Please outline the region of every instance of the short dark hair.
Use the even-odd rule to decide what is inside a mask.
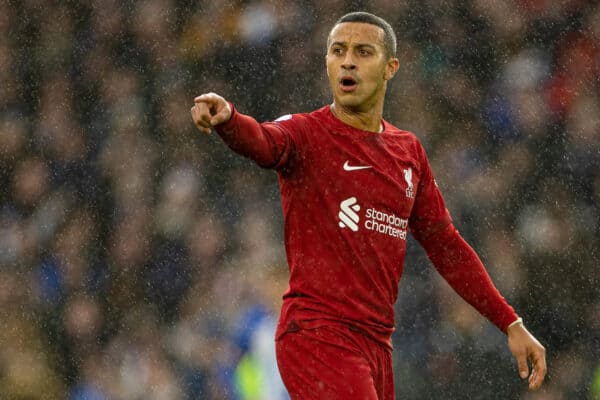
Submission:
[[[389,23],[382,18],[367,12],[360,11],[358,12],[353,12],[346,14],[337,20],[334,27],[342,23],[349,22],[367,23],[381,28],[384,32],[384,36],[383,40],[384,48],[388,57],[393,57],[396,55],[397,45],[397,40],[395,32]]]

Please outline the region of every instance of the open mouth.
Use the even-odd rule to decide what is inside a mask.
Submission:
[[[354,78],[350,77],[343,77],[340,81],[340,85],[342,90],[346,92],[347,92],[351,91],[355,89],[357,85],[357,81]]]

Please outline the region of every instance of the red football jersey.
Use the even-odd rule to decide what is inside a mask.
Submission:
[[[329,323],[345,323],[391,348],[391,334],[394,328],[394,308],[406,250],[406,238],[409,227],[422,244],[431,236],[452,226],[451,220],[435,181],[423,147],[414,134],[398,129],[384,120],[382,133],[367,132],[347,125],[334,116],[328,105],[311,113],[284,116],[275,121],[260,124],[234,110],[231,120],[216,129],[232,149],[255,160],[258,164],[278,171],[284,220],[285,247],[290,271],[289,287],[284,296],[277,337],[289,330],[313,327]],[[492,285],[482,266],[475,277],[472,272],[452,278],[459,281],[454,289],[467,279],[466,290],[475,292],[474,299],[466,298],[502,329],[517,317]],[[462,252],[455,257],[469,260],[473,255]],[[486,304],[483,308],[478,306],[478,301]]]

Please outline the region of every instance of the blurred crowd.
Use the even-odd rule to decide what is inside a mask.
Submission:
[[[397,399],[453,399],[600,400],[600,5],[595,1],[502,0],[318,1],[249,0],[207,1],[179,0],[0,1],[0,355],[0,399],[139,399],[278,400],[286,398],[274,364],[273,333],[287,276],[276,175],[232,153],[214,136],[200,135],[188,115],[195,95],[215,90],[261,122],[289,113],[310,111],[331,101],[324,68],[325,40],[334,20],[348,11],[367,10],[386,18],[397,31],[401,69],[388,88],[385,119],[416,134],[424,144],[456,226],[479,253],[497,286],[548,350],[549,374],[543,390],[531,395],[519,378],[504,335],[470,308],[440,279],[420,248],[411,240],[397,308],[397,329],[394,335]]]

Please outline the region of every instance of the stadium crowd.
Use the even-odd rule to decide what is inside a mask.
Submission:
[[[334,20],[346,12],[362,9],[385,17],[398,32],[401,70],[389,87],[385,116],[393,124],[416,133],[425,146],[456,226],[482,257],[493,280],[548,351],[549,376],[541,392],[529,393],[518,375],[503,334],[462,301],[435,272],[419,247],[411,241],[401,284],[394,338],[397,399],[453,399],[600,400],[600,11],[598,1],[490,0],[357,1],[209,0],[79,1],[9,0],[0,4],[0,201],[0,398],[93,400],[108,399],[286,399],[274,362],[273,331],[287,278],[276,175],[230,153],[216,137],[199,135],[188,116],[194,95],[215,90],[234,102],[239,110],[264,122],[288,113],[309,111],[331,101],[324,66],[325,40]]]

